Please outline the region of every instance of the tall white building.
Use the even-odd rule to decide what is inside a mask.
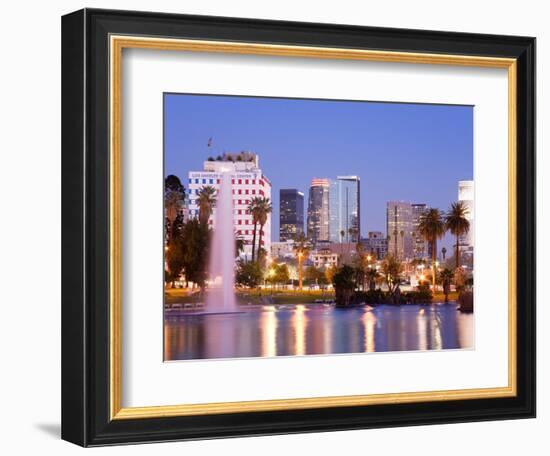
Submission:
[[[189,171],[188,176],[188,210],[190,218],[199,216],[198,196],[201,189],[206,186],[211,186],[218,191],[222,173],[231,173],[233,208],[233,222],[236,238],[244,240],[244,251],[242,255],[251,258],[254,226],[252,216],[249,212],[248,207],[252,198],[257,197],[263,197],[271,199],[271,183],[259,167],[259,156],[248,152],[242,152],[237,154],[224,154],[221,159],[205,161],[203,165],[203,171]],[[269,255],[271,251],[271,214],[269,214],[262,235],[262,246]],[[216,207],[213,211],[208,223],[215,229],[216,223]],[[256,236],[256,241],[258,244],[260,228],[258,225]]]
[[[458,201],[463,202],[468,210],[466,217],[470,224],[470,228],[468,233],[460,238],[461,247],[473,249],[474,245],[474,181],[470,180],[458,181]]]

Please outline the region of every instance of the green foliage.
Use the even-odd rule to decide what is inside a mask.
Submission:
[[[401,262],[396,259],[393,255],[388,255],[382,263],[381,269],[384,276],[385,281],[389,291],[391,295],[394,295],[401,281],[401,275],[403,268]]]
[[[170,237],[171,226],[179,215],[184,203],[185,197],[185,190],[179,178],[174,175],[170,175],[165,178],[164,193],[164,205],[166,213],[166,223],[165,225],[167,232],[166,238],[169,239]]]
[[[367,280],[369,288],[369,291],[374,291],[376,287],[376,282],[380,275],[376,269],[371,267],[365,271],[365,279]]]
[[[199,214],[199,219],[201,224],[206,225],[215,205],[216,201],[215,195],[216,191],[214,187],[210,186],[205,186],[200,189],[198,196]]]
[[[304,276],[305,279],[308,284],[327,285],[328,281],[325,272],[320,269],[316,268],[312,265],[306,268]]]
[[[467,234],[470,228],[470,224],[466,217],[467,217],[469,211],[464,202],[460,201],[458,202],[452,203],[451,207],[447,214],[445,219],[446,227],[456,238],[455,263],[456,268],[459,268],[460,248],[460,236]]]
[[[268,214],[272,212],[272,206],[269,198],[261,197],[255,197],[251,199],[248,208],[249,211],[252,216],[254,227],[253,236],[252,257],[252,261],[256,260],[256,235],[258,224],[260,227],[258,245],[258,250],[262,249],[262,244],[263,228],[267,221]]]
[[[240,286],[252,288],[256,287],[261,283],[263,276],[262,270],[260,264],[257,262],[246,262],[240,261],[237,266],[235,281]]]
[[[332,281],[335,288],[345,289],[350,290],[348,289],[354,290],[356,286],[355,273],[355,269],[348,265],[344,265],[337,270],[333,277]]]
[[[444,269],[444,270],[440,272],[439,277],[439,282],[442,284],[445,297],[445,302],[448,302],[448,297],[450,290],[451,283],[454,276],[454,275],[453,271],[447,268]]]
[[[335,291],[335,300],[337,306],[349,306],[352,302],[356,285],[356,272],[354,268],[348,265],[344,265],[338,269],[334,275],[332,280]]]
[[[187,280],[197,283],[202,288],[204,286],[207,275],[207,268],[210,232],[207,225],[202,224],[196,219],[192,219],[183,225],[181,240],[181,248],[183,256],[183,267],[185,274]]]
[[[285,284],[290,281],[290,277],[289,270],[287,265],[283,263],[284,264],[273,264],[267,272],[266,279],[267,282],[273,284]]]

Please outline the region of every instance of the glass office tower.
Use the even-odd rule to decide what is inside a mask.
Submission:
[[[357,176],[339,176],[334,180],[330,180],[329,199],[329,216],[330,220],[329,235],[331,242],[357,242],[360,238],[360,178]]]

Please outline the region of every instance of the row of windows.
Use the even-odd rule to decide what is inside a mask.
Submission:
[[[253,230],[237,230],[236,233],[236,235],[253,235]],[[265,243],[263,238],[262,241],[262,245]],[[262,232],[262,236],[264,235]],[[257,235],[259,235],[258,232]]]
[[[196,184],[202,183],[203,184],[213,184],[215,183],[220,184],[220,179],[216,179],[210,178],[209,179],[203,178],[202,179],[198,178],[189,178],[189,183],[191,184],[195,183]],[[232,183],[233,185],[237,183],[242,186],[244,182],[245,185],[256,185],[256,179],[232,179]],[[258,180],[258,184],[263,186],[264,184],[263,180]]]
[[[240,189],[236,191],[237,190],[233,189],[231,194],[237,194],[241,195],[242,194],[248,195],[249,194],[256,195],[256,190],[254,189],[250,189],[252,190],[245,189],[243,194],[243,192],[244,191]],[[190,195],[195,194],[195,195],[199,195],[201,189],[197,188],[195,189],[190,189],[189,192]],[[263,196],[264,194],[263,190],[258,190],[258,194],[262,195]]]
[[[234,204],[242,205],[246,205],[250,204],[250,200],[245,200],[237,199],[239,200],[234,200]],[[196,200],[190,199],[189,201],[189,205],[198,205],[198,199]],[[237,213],[242,214],[248,214],[249,212],[248,210],[240,209],[238,210],[241,211]],[[192,214],[193,209],[191,209],[190,212]]]

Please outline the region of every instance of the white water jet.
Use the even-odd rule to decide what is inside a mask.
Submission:
[[[207,291],[206,302],[206,311],[211,312],[236,312],[236,304],[234,287],[235,277],[235,241],[234,230],[231,173],[223,172],[220,179],[220,186],[217,197],[216,205],[215,224],[210,252],[209,267],[209,275],[211,282]]]

